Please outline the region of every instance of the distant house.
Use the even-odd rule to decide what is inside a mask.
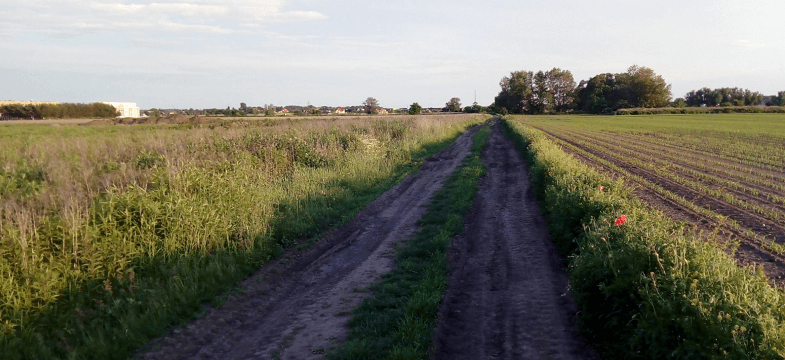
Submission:
[[[344,108],[340,107],[339,107],[335,109],[334,113],[337,114],[346,114],[346,110]]]
[[[378,115],[387,115],[388,113],[387,109],[378,109],[376,110]]]
[[[110,105],[116,108],[120,115],[119,117],[124,117],[133,118],[140,117],[141,113],[139,108],[136,103],[114,102],[103,102],[106,104]]]
[[[278,111],[276,111],[277,114],[284,115],[289,115],[290,113],[290,111],[286,108],[282,108]]]

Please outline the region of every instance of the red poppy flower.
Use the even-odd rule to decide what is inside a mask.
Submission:
[[[615,224],[616,225],[621,225],[625,223],[626,221],[626,215],[622,215],[616,219]]]

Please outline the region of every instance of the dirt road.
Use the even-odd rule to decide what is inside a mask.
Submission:
[[[575,328],[574,320],[577,309],[568,290],[568,279],[562,262],[548,235],[545,220],[541,214],[529,184],[529,176],[525,162],[509,140],[505,138],[498,124],[494,128],[481,157],[489,170],[483,179],[472,210],[466,217],[464,234],[454,239],[450,252],[450,278],[440,311],[440,316],[435,335],[437,350],[436,359],[599,359],[594,350],[586,344]]]
[[[424,162],[420,172],[408,177],[365,208],[348,224],[334,231],[307,250],[292,253],[267,265],[240,285],[241,292],[233,296],[219,309],[210,309],[206,315],[185,327],[177,329],[167,336],[152,341],[150,349],[135,356],[144,359],[299,359],[322,358],[325,351],[344,341],[348,330],[349,310],[357,305],[363,297],[369,294],[362,289],[379,280],[379,276],[394,267],[394,247],[396,243],[411,236],[416,230],[416,223],[422,216],[433,193],[441,187],[443,180],[453,172],[470,152],[475,128],[458,138],[449,148]]]

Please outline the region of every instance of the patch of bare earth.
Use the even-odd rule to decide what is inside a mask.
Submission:
[[[487,175],[480,181],[480,187],[472,209],[465,219],[465,233],[455,238],[449,251],[450,277],[440,310],[439,321],[435,334],[436,359],[599,359],[598,355],[581,336],[576,324],[577,308],[572,299],[569,289],[569,279],[562,261],[548,234],[545,220],[539,209],[530,185],[527,165],[510,141],[504,137],[497,123],[481,156],[488,169]]]
[[[476,127],[460,137],[448,148],[425,162],[419,173],[411,175],[385,193],[360,212],[346,225],[333,231],[306,250],[290,252],[282,258],[268,264],[240,285],[240,289],[219,309],[209,308],[203,317],[150,343],[150,350],[137,354],[136,359],[319,359],[327,351],[345,340],[348,330],[349,310],[359,304],[362,298],[369,295],[365,289],[394,267],[394,247],[401,241],[413,235],[431,197],[442,185],[443,180],[456,170],[470,151]]]

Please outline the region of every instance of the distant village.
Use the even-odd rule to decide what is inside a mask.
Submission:
[[[141,109],[134,102],[100,102],[114,107],[121,118],[135,118],[169,116],[174,115],[197,116],[239,117],[246,116],[303,116],[326,115],[367,115],[366,107],[362,105],[354,106],[338,107],[320,106],[322,107],[293,105],[285,106],[275,106],[271,105],[259,106],[248,106],[241,102],[239,107],[228,107],[224,109],[213,108],[209,109],[179,109],[175,108],[167,109],[163,108]],[[48,105],[62,105],[57,102],[31,101],[0,101],[0,107],[11,105],[25,107]],[[386,108],[380,107],[373,109],[374,113],[379,115],[396,114],[408,114],[409,108]],[[442,108],[422,108],[421,113],[438,113],[446,110]],[[21,117],[0,114],[3,120],[16,119]]]
[[[152,109],[143,111],[141,116],[155,116],[157,111],[161,115],[173,115],[177,114],[181,115],[216,116],[263,116],[267,115],[286,116],[325,115],[361,115],[366,114],[366,107],[361,105],[357,106],[336,107],[324,106],[319,107],[313,106],[301,106],[297,105],[281,106],[247,106],[242,102],[238,108],[230,107],[223,109],[214,108],[210,109]],[[380,108],[375,109],[375,113],[379,115],[396,114],[408,114],[408,108]],[[433,113],[442,112],[443,108],[423,108],[421,113]]]

